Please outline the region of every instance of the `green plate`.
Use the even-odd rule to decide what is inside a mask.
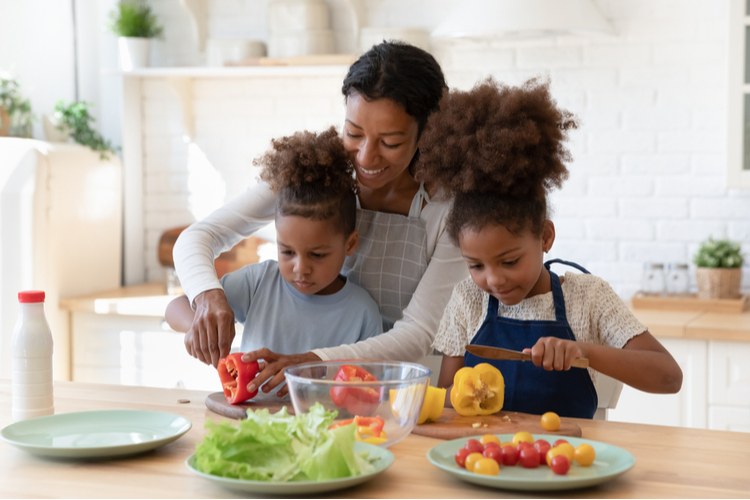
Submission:
[[[368,474],[352,477],[322,481],[273,482],[235,479],[218,476],[199,471],[195,466],[195,454],[191,455],[185,462],[189,470],[196,474],[230,490],[254,493],[282,495],[292,495],[305,497],[311,494],[327,492],[348,488],[367,482],[387,469],[395,461],[392,452],[378,446],[360,442],[356,442],[353,449],[357,453],[367,451],[370,458],[378,458],[374,463],[375,471]]]
[[[176,440],[191,428],[191,422],[182,416],[163,412],[130,410],[106,410],[102,411],[74,412],[40,417],[11,424],[1,430],[0,435],[4,440],[30,453],[43,456],[77,458],[96,458],[129,455],[153,449]]]
[[[554,440],[563,438],[576,447],[586,442],[594,448],[596,455],[594,463],[588,467],[583,467],[573,464],[566,475],[555,475],[549,467],[543,466],[533,469],[524,468],[520,465],[512,466],[502,466],[497,476],[483,475],[469,472],[457,465],[455,455],[471,437],[456,439],[442,443],[430,449],[426,456],[430,462],[447,472],[467,482],[499,489],[539,491],[549,491],[581,488],[596,485],[610,480],[626,472],[635,465],[635,459],[631,453],[619,447],[591,440],[564,436],[554,436]],[[503,442],[513,441],[513,434],[500,434],[496,436]],[[534,435],[534,439],[550,439],[549,435]],[[475,436],[474,439],[478,439],[482,436]]]

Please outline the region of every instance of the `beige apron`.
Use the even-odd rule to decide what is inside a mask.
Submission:
[[[419,217],[425,201],[429,202],[429,197],[422,184],[412,202],[408,216],[361,209],[358,204],[356,227],[359,234],[359,245],[357,251],[346,259],[341,273],[367,291],[379,306],[383,322],[383,332],[390,330],[395,322],[400,319],[427,267],[426,242],[426,222]]]

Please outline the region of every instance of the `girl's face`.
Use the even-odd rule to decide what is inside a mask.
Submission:
[[[344,145],[356,170],[357,178],[361,186],[375,190],[383,187],[405,175],[411,177],[407,169],[417,150],[418,125],[415,118],[407,114],[401,106],[386,98],[368,101],[356,92],[348,96],[347,100],[343,139]]]
[[[545,221],[541,239],[528,230],[523,231],[521,235],[514,235],[501,225],[492,225],[486,226],[477,231],[465,227],[459,234],[459,245],[461,252],[469,267],[470,274],[474,282],[483,290],[496,298],[505,305],[515,305],[525,298],[551,291],[548,271],[543,267],[543,254],[551,248],[555,234],[553,222]]]
[[[299,292],[306,295],[316,294],[325,295],[337,292],[344,284],[337,280],[346,256],[353,254],[357,247],[358,235],[356,231],[347,237],[335,230],[329,221],[319,221],[297,216],[276,216],[276,223],[279,269],[283,279],[292,285]]]

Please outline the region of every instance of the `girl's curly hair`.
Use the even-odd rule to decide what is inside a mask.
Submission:
[[[549,81],[534,78],[517,87],[503,85],[489,77],[469,91],[452,90],[441,99],[439,111],[430,116],[420,142],[420,157],[415,167],[415,177],[433,185],[445,194],[455,197],[454,204],[447,221],[447,229],[453,241],[457,242],[460,231],[467,226],[477,231],[488,224],[500,224],[516,235],[527,228],[540,236],[547,213],[546,195],[549,190],[560,185],[569,176],[565,163],[573,159],[564,145],[569,130],[577,128],[577,118],[569,112],[559,108],[549,92]]]
[[[264,167],[259,177],[268,183],[273,191],[278,195],[276,210],[277,216],[293,215],[318,220],[326,220],[331,222],[336,230],[348,236],[355,230],[356,216],[356,195],[358,191],[353,168],[336,128],[332,126],[321,134],[307,131],[272,140],[272,149],[253,161],[254,165]]]

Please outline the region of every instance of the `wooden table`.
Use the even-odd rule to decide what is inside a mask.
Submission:
[[[568,492],[536,493],[525,495],[521,492],[495,490],[471,485],[453,478],[429,463],[426,458],[427,451],[441,441],[413,435],[390,448],[396,458],[396,463],[376,479],[356,488],[326,495],[336,497],[385,498],[482,498],[532,496],[591,498],[653,497],[704,498],[747,497],[750,492],[750,434],[584,420],[577,420],[583,431],[583,437],[616,445],[628,450],[636,457],[636,466],[621,477],[596,487]],[[135,409],[165,411],[181,415],[191,420],[194,426],[187,434],[173,443],[135,457],[102,461],[86,461],[40,458],[0,441],[0,497],[33,498],[39,497],[80,498],[211,498],[239,496],[191,473],[183,464],[203,436],[205,419],[221,419],[203,405],[207,392],[68,382],[55,382],[56,413],[109,409]],[[0,427],[11,423],[11,384],[6,378],[0,381]],[[190,399],[190,404],[179,404],[177,399]]]

